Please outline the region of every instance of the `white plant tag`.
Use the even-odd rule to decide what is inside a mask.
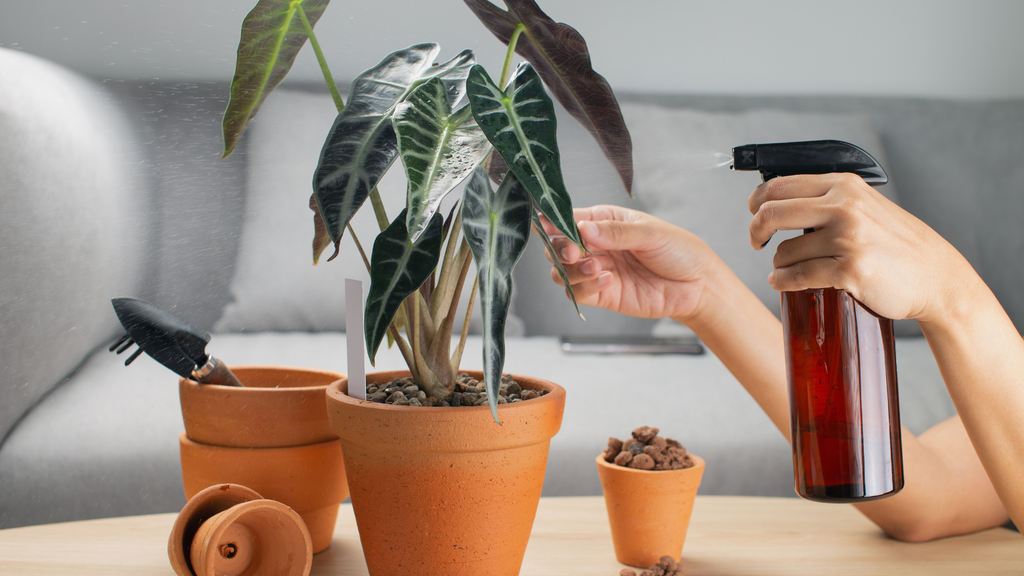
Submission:
[[[345,279],[346,317],[346,329],[348,372],[348,396],[361,400],[366,400],[366,388],[365,367],[363,342],[364,326],[362,294],[362,282],[358,280]]]

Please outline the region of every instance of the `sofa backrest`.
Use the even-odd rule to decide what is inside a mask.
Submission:
[[[109,298],[140,292],[149,280],[145,260],[150,238],[150,196],[135,135],[121,110],[110,101],[101,87],[39,58],[0,47],[0,153],[0,367],[0,439],[4,438],[24,413],[100,345],[113,339],[118,326]]]

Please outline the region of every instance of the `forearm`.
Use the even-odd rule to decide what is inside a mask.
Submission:
[[[938,366],[972,444],[1000,499],[1016,524],[1024,526],[1024,342],[992,293],[972,269],[967,273],[961,273],[958,283],[938,313],[921,322],[922,329],[938,362]]]
[[[782,328],[781,323],[723,262],[719,261],[707,278],[707,285],[703,290],[697,313],[691,317],[677,320],[688,325],[711,351],[717,356],[761,407],[786,439],[790,438],[789,404]]]

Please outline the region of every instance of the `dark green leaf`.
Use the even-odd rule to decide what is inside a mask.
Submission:
[[[475,60],[472,51],[465,51],[446,63],[435,66],[431,64],[439,49],[437,44],[418,44],[388,56],[380,64],[357,77],[351,86],[348,105],[335,121],[326,140],[313,181],[315,197],[332,240],[338,245],[348,223],[389,168],[398,154],[397,140],[391,120],[396,105],[405,99],[411,91],[428,79],[435,77],[441,78],[451,103],[457,102],[464,94],[466,74]]]
[[[483,159],[491,148],[485,135],[473,119],[464,113],[453,116],[444,85],[440,79],[434,78],[416,88],[404,102],[398,104],[394,116],[394,126],[398,136],[398,147],[408,181],[408,215],[406,224],[414,242],[428,223],[446,194],[462,182]]]
[[[566,271],[563,265],[557,256],[557,253],[539,218],[539,213],[536,209],[531,211],[533,227],[541,239],[554,265],[560,276],[567,293],[574,305],[580,319],[584,321],[586,320],[580,310],[573,290]]]
[[[556,122],[553,103],[546,93],[539,77],[530,64],[525,63],[520,66],[514,79],[504,92],[499,90],[481,66],[473,66],[467,82],[467,91],[474,116],[488,138],[504,159],[510,170],[527,189],[542,212],[565,236],[583,248],[573,216],[572,204],[562,177],[556,135]]]
[[[517,25],[521,23],[526,27],[516,43],[516,52],[534,65],[557,99],[568,112],[590,131],[618,172],[627,191],[631,195],[633,172],[631,140],[614,93],[606,80],[593,70],[585,40],[577,31],[567,24],[555,22],[543,12],[533,0],[505,0],[508,11],[502,10],[487,0],[464,0],[467,5],[493,34],[507,45]]]
[[[380,233],[374,243],[371,259],[371,282],[365,306],[365,340],[371,364],[375,359],[375,354],[391,322],[403,301],[424,283],[437,266],[442,244],[442,217],[436,213],[417,242],[411,242],[406,227],[406,210],[403,210],[387,229]]]
[[[477,270],[483,323],[483,368],[488,399],[494,419],[499,422],[496,409],[505,355],[504,330],[512,295],[512,272],[525,249],[530,234],[530,220],[533,209],[529,194],[511,172],[507,174],[496,192],[492,191],[485,168],[477,168],[465,189],[463,207],[463,231],[472,251]]]
[[[305,13],[310,25],[314,26],[328,5],[329,0],[260,0],[243,21],[240,41],[238,47],[235,71],[230,90],[230,96],[223,120],[224,157],[230,156],[239,138],[266,98],[288,73],[298,53],[308,38],[299,14],[300,7]]]

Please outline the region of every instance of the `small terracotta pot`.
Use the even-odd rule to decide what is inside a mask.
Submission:
[[[330,544],[340,503],[349,497],[340,442],[330,428],[327,418],[325,394],[328,383],[344,376],[337,373],[297,368],[231,367],[245,387],[209,385],[181,379],[179,388],[186,431],[179,437],[185,495],[189,498],[209,486],[227,483],[249,486],[267,498],[287,505],[301,516],[311,535],[314,553],[325,550]]]
[[[603,491],[617,560],[626,565],[645,568],[658,563],[661,557],[666,555],[680,559],[696,495],[705,466],[703,459],[691,454],[695,466],[680,470],[648,471],[622,467],[605,461],[602,454],[595,459]]]
[[[244,486],[226,484],[209,487],[192,497],[177,517],[169,538],[168,554],[171,565],[178,576],[258,576],[308,576],[312,564],[312,548],[310,536],[300,517],[292,510],[279,502],[264,499],[256,492]]]
[[[342,379],[328,387],[328,412],[332,427],[340,437],[350,484],[352,503],[370,576],[413,574],[424,576],[516,576],[519,572],[541,494],[550,440],[560,428],[565,398],[564,388],[545,380],[515,376],[517,382],[526,389],[548,389],[549,394],[527,401],[498,406],[502,426],[494,422],[488,406],[451,408],[395,406],[357,400],[347,396],[347,379]],[[384,383],[409,372],[384,372],[367,375],[368,382]],[[479,372],[469,374],[482,379]]]
[[[319,443],[338,438],[331,429],[326,416],[325,390],[329,384],[345,376],[336,372],[300,368],[245,366],[231,369],[243,384],[244,388],[203,384],[187,379],[179,379],[179,389],[182,412],[187,436],[193,441],[218,446],[251,447],[277,447]]]

